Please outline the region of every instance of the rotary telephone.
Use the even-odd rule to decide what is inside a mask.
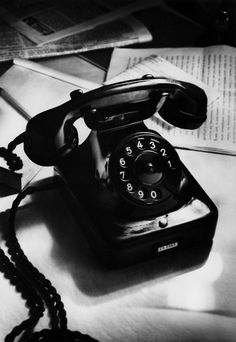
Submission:
[[[70,101],[58,107],[42,113],[30,120],[27,125],[24,142],[24,149],[30,159],[39,165],[54,165],[69,187],[73,195],[85,208],[92,222],[85,232],[92,247],[104,261],[116,267],[151,258],[164,253],[187,246],[205,239],[212,239],[216,222],[216,208],[181,162],[174,147],[158,133],[147,128],[143,121],[152,116],[157,110],[162,118],[173,125],[183,128],[196,129],[206,120],[207,97],[203,90],[192,84],[164,78],[155,78],[151,75],[146,75],[141,79],[127,81],[105,86],[84,94],[79,91],[72,92]],[[73,124],[81,116],[92,132],[80,146],[78,134]]]
[[[62,105],[39,114],[31,119],[27,124],[26,131],[9,144],[8,151],[10,155],[17,144],[23,142],[26,155],[35,163],[44,166],[53,165],[68,186],[74,205],[78,202],[82,205],[90,221],[84,232],[94,251],[107,266],[120,267],[156,258],[161,255],[170,254],[174,251],[202,244],[213,239],[217,220],[217,210],[214,204],[183,164],[173,146],[157,132],[147,128],[145,121],[157,112],[167,122],[175,126],[186,129],[196,129],[206,120],[207,100],[205,92],[194,84],[165,78],[156,78],[151,75],[146,75],[140,79],[131,80],[109,85],[84,93],[79,90],[70,93],[71,99]],[[83,118],[85,123],[91,130],[86,140],[80,143],[80,138],[74,124],[79,118]]]

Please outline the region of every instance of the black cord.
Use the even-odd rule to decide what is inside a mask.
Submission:
[[[14,341],[15,337],[21,333],[27,328],[33,328],[37,323],[39,319],[43,316],[44,308],[43,302],[36,292],[31,286],[27,280],[21,274],[16,268],[15,266],[9,259],[5,254],[3,250],[0,247],[0,271],[4,274],[5,278],[9,280],[10,282],[22,296],[26,302],[26,304],[29,309],[29,318],[24,321],[19,325],[13,328],[10,334],[6,337],[5,341],[10,342]]]
[[[15,171],[21,169],[23,165],[22,160],[16,154],[9,150],[3,147],[1,147],[0,150],[0,157],[2,157],[6,161],[8,166],[10,170]]]
[[[15,231],[15,219],[17,210],[20,203],[27,195],[32,194],[38,191],[45,191],[57,187],[58,183],[54,182],[40,187],[29,187],[18,194],[12,205],[9,216],[8,225],[8,232],[6,238],[6,244],[11,260],[11,262],[0,248],[0,269],[22,295],[26,300],[27,305],[29,308],[29,318],[25,320],[19,325],[14,328],[5,338],[5,342],[12,342],[23,332],[28,333],[36,325],[44,310],[43,303],[48,307],[52,329],[45,329],[39,332],[34,332],[23,341],[32,342],[96,342],[96,340],[89,336],[76,331],[72,331],[67,328],[67,320],[65,308],[60,296],[50,282],[28,259],[25,255],[17,239]]]
[[[23,251],[20,246],[15,233],[15,217],[17,209],[21,201],[28,195],[40,190],[47,190],[59,185],[57,183],[53,183],[40,188],[28,187],[17,196],[12,205],[9,217],[8,226],[8,235],[6,243],[11,259],[15,264],[28,279],[31,279],[32,284],[37,290],[44,299],[47,306],[48,306],[49,312],[51,319],[51,327],[59,327],[63,329],[67,329],[67,321],[63,303],[62,304],[60,296],[52,285],[50,281],[34,267],[25,255]]]
[[[9,143],[7,148],[3,147],[0,147],[0,157],[2,157],[6,161],[8,166],[10,170],[15,171],[21,169],[23,165],[23,163],[21,159],[17,154],[13,153],[13,151],[16,147],[16,146],[20,144],[24,141],[26,136],[26,132],[23,132],[12,141]]]
[[[67,320],[65,308],[60,296],[49,280],[31,263],[25,255],[20,245],[16,236],[15,225],[15,220],[18,207],[21,202],[25,197],[38,191],[42,191],[49,190],[58,186],[57,181],[40,187],[29,187],[19,193],[13,202],[10,210],[8,222],[8,231],[6,235],[6,244],[11,260],[5,255],[4,251],[0,247],[0,270],[15,288],[21,293],[23,298],[26,300],[26,304],[29,309],[29,318],[21,322],[18,326],[14,327],[10,333],[5,337],[5,342],[14,342],[16,337],[22,334],[23,341],[32,342],[96,342],[96,340],[77,331],[70,331],[67,327]],[[9,144],[7,148],[0,147],[0,156],[5,159],[10,169],[15,171],[22,168],[23,164],[21,160],[13,151],[17,145],[24,142],[26,134],[25,132],[18,136]],[[38,321],[43,315],[45,309],[43,305],[47,306],[50,318],[51,329],[45,329],[39,332],[32,332]]]
[[[39,332],[35,332],[32,336],[27,342],[78,342],[95,342],[97,341],[93,339],[88,335],[83,334],[77,331],[63,330],[65,331],[56,329],[54,330],[45,329]]]

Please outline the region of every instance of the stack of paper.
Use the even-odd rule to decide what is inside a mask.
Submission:
[[[236,103],[234,100],[236,97],[236,85],[235,81],[236,67],[236,49],[228,46],[213,46],[206,48],[176,48],[142,50],[136,49],[115,49],[111,61],[109,70],[107,76],[107,83],[111,83],[129,79],[142,77],[145,74],[152,74],[155,76],[164,76],[194,83],[203,88],[208,96],[208,117],[205,123],[197,130],[188,130],[172,127],[161,120],[157,113],[152,119],[148,120],[147,125],[152,129],[156,130],[168,140],[176,147],[228,154],[236,154]]]

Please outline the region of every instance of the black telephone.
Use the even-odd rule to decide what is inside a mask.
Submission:
[[[155,131],[149,130],[143,122],[157,111],[164,120],[180,128],[195,129],[206,120],[207,98],[203,90],[192,84],[164,78],[155,78],[151,75],[146,75],[141,79],[127,81],[109,85],[84,93],[79,90],[71,93],[71,100],[57,107],[37,115],[28,122],[24,139],[24,150],[31,160],[41,165],[53,165],[69,186],[72,193],[83,205],[91,221],[85,232],[93,248],[104,261],[113,266],[122,266],[141,261],[185,247],[202,243],[213,238],[217,219],[217,209],[213,203],[179,159],[177,152],[171,144]],[[80,145],[78,135],[73,123],[82,116],[91,132],[86,140]]]
[[[168,257],[169,263],[176,258],[182,263],[174,252],[190,250],[194,254],[199,247],[204,255],[196,260],[201,262],[208,256],[215,230],[218,212],[214,204],[180,160],[174,147],[159,134],[146,126],[144,120],[152,117],[157,110],[164,120],[180,128],[194,129],[200,126],[206,118],[207,98],[203,90],[192,84],[164,78],[155,78],[151,75],[146,75],[141,79],[128,81],[105,86],[84,94],[79,90],[71,93],[71,100],[60,106],[39,114],[29,121],[25,131],[8,144],[8,148],[0,148],[0,155],[6,159],[10,168],[14,170],[21,168],[21,160],[12,152],[18,144],[23,143],[25,152],[32,161],[41,165],[53,165],[67,184],[76,201],[82,203],[90,220],[86,227],[85,232],[95,252],[110,266],[119,267],[152,259],[158,256]],[[68,329],[66,313],[60,296],[50,282],[28,260],[18,242],[15,230],[15,216],[19,204],[24,197],[36,191],[48,190],[58,184],[51,184],[39,187],[30,186],[19,193],[13,203],[9,216],[6,243],[10,259],[0,247],[0,269],[22,295],[29,308],[29,318],[14,328],[6,337],[5,341],[13,341],[21,334],[28,334],[28,341],[37,342],[68,341],[96,341],[92,337]],[[48,307],[51,319],[51,329],[33,332],[34,327],[43,314],[46,305]],[[91,131],[87,139],[80,144],[78,134],[74,124],[77,119],[82,117]]]

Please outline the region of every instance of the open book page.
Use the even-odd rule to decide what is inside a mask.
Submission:
[[[130,16],[120,20],[116,20],[112,22],[101,25],[94,29],[91,29],[80,33],[76,33],[67,37],[48,43],[39,46],[27,38],[15,29],[0,20],[0,61],[12,60],[14,58],[34,58],[49,57],[72,54],[80,52],[104,48],[110,48],[149,41],[153,38],[148,30],[141,22]]]
[[[0,12],[1,16],[7,23],[33,42],[37,44],[44,44],[79,33],[87,31],[101,25],[125,18],[133,12],[149,6],[156,1],[150,0],[145,2],[132,0],[127,1],[119,0],[109,2],[102,0],[69,0],[56,2],[44,1],[34,4],[25,6],[13,4],[3,0],[3,5],[0,5]],[[112,31],[106,31],[112,33],[114,37],[116,27],[114,26]],[[116,35],[118,41],[119,35]],[[146,28],[146,33],[149,31]],[[151,36],[149,32],[149,38]]]
[[[176,147],[188,148],[192,149],[230,154],[236,154],[236,88],[234,79],[236,70],[236,49],[226,46],[213,46],[205,48],[174,48],[150,50],[150,56],[154,54],[159,57],[147,57],[148,51],[138,50],[135,57],[135,49],[129,54],[130,49],[126,52],[127,49],[115,51],[115,58],[121,60],[121,55],[126,55],[122,62],[122,68],[126,65],[127,70],[121,74],[109,80],[109,82],[115,82],[128,78],[136,78],[141,76],[146,73],[151,73],[155,75],[162,75],[159,70],[157,61],[160,60],[160,56],[194,77],[216,91],[220,96],[208,106],[208,117],[205,123],[198,129],[193,131],[174,128],[159,120],[157,115],[154,120],[149,120],[149,124],[151,128],[157,130]],[[166,73],[171,78],[176,77],[167,68]],[[109,66],[114,68],[114,60]],[[138,60],[142,60],[142,62],[137,64]],[[133,63],[134,67],[130,67]]]

